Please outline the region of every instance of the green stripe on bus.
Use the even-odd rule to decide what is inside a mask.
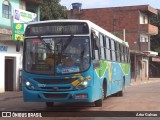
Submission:
[[[104,75],[107,69],[109,68],[109,64],[108,61],[102,61],[101,59],[100,64],[101,67],[95,69],[96,72],[99,78],[102,78]],[[125,75],[128,75],[130,71],[130,64],[124,63],[119,63],[120,66],[122,70]],[[111,71],[109,72],[112,72],[112,69],[110,68]],[[111,65],[110,65],[111,68],[113,66]],[[110,64],[112,64],[111,62]]]
[[[130,64],[122,63],[120,63],[120,65],[122,69],[122,71],[123,71],[125,75],[129,74],[130,70]]]
[[[108,67],[108,61],[100,61],[100,65],[101,67],[95,69],[97,73],[100,78],[103,77],[104,73],[105,75],[106,70]]]

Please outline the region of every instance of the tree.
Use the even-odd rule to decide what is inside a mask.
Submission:
[[[68,18],[67,9],[65,6],[60,5],[60,0],[41,0],[43,1],[40,8],[41,13],[40,16],[41,20],[45,20],[60,19],[66,19]]]
[[[158,34],[154,36],[151,36],[151,50],[155,51],[160,53],[160,10],[158,10],[158,16],[156,15],[157,16],[152,16],[151,20],[151,24],[152,24],[158,27]]]

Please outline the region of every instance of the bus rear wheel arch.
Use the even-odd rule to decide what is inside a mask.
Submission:
[[[125,89],[125,77],[123,77],[122,90],[117,93],[117,96],[121,96],[120,97],[124,95]]]

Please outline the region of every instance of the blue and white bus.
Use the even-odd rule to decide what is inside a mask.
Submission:
[[[128,43],[124,41],[103,29],[90,21],[86,20],[52,20],[48,21],[42,21],[28,24],[25,31],[24,38],[23,63],[23,84],[22,82],[23,90],[23,97],[25,102],[45,102],[47,107],[53,106],[55,102],[94,102],[96,106],[102,106],[103,100],[108,96],[114,94],[121,96],[123,96],[124,88],[130,84],[130,62],[129,47]]]

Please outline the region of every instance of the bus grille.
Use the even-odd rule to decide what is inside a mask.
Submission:
[[[58,98],[56,99],[61,98],[66,98],[68,94],[67,93],[61,94],[50,94],[44,93],[44,96],[47,98],[56,98],[54,99]]]
[[[76,78],[71,78],[69,79],[33,79],[36,81],[42,84],[69,84],[76,80]]]

